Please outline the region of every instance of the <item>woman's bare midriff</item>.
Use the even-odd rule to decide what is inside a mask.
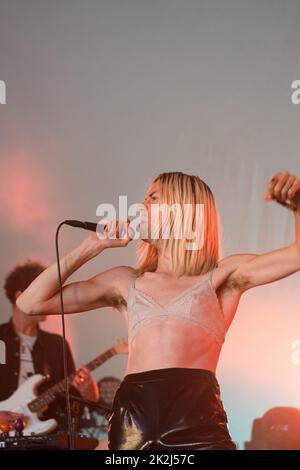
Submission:
[[[179,367],[182,368],[193,368],[209,370],[215,372],[221,348],[207,332],[198,326],[185,320],[177,319],[161,319],[154,321],[150,324],[141,328],[129,344],[128,361],[125,375],[132,373],[144,372],[148,370]]]

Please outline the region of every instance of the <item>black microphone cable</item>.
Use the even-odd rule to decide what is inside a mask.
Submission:
[[[74,442],[74,435],[72,427],[72,421],[70,400],[69,385],[68,371],[67,360],[67,350],[65,330],[65,318],[63,298],[63,288],[61,276],[59,251],[58,238],[60,229],[66,222],[65,220],[58,225],[56,232],[55,242],[56,246],[56,256],[58,275],[60,298],[62,329],[63,358],[63,365],[65,385],[65,392],[67,413],[68,441],[68,446],[70,450],[74,450],[75,447]]]
[[[68,376],[67,355],[67,350],[65,330],[65,318],[63,296],[63,288],[61,276],[60,263],[59,249],[58,238],[60,229],[63,225],[67,225],[93,231],[97,231],[97,223],[89,222],[83,222],[75,220],[65,220],[58,225],[56,232],[55,240],[56,250],[56,257],[58,276],[60,299],[61,312],[62,330],[63,358],[63,364],[65,387],[65,392],[67,413],[68,441],[68,446],[70,450],[74,450],[75,446],[74,434],[73,430],[71,410],[70,399],[70,395],[69,388],[70,384]],[[105,225],[104,229],[107,227]]]
[[[68,434],[68,442],[70,451],[75,449],[74,440],[74,433],[73,431],[72,420],[69,387],[70,385],[68,376],[67,355],[67,351],[65,329],[65,318],[63,298],[63,288],[61,276],[60,263],[59,249],[58,238],[60,229],[63,225],[67,225],[80,228],[87,230],[93,231],[97,232],[97,223],[91,222],[85,222],[74,220],[65,220],[58,225],[56,232],[55,242],[56,248],[56,257],[58,276],[60,298],[62,329],[63,355],[63,363],[65,386],[66,391],[65,392],[67,412]],[[104,230],[107,228],[104,226]]]

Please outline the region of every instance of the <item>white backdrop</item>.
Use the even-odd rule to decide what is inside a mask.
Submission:
[[[299,154],[299,129],[300,107],[291,103],[291,82],[300,76],[299,62],[300,36],[299,30],[300,4],[299,0],[163,0],[89,0],[85,1],[1,0],[0,33],[0,79],[6,81],[8,103],[0,106],[0,152],[1,280],[15,264],[28,258],[39,259],[47,263],[54,261],[54,234],[57,223],[66,218],[94,220],[97,205],[103,201],[117,204],[119,195],[126,194],[130,203],[142,200],[151,178],[161,171],[182,171],[198,175],[208,183],[215,194],[222,218],[224,256],[238,252],[260,253],[283,246],[293,240],[293,215],[277,204],[264,202],[262,197],[269,179],[275,172],[286,170],[300,175]],[[300,366],[291,362],[293,340],[300,339],[299,317],[300,290],[298,273],[285,280],[251,290],[244,295],[223,349],[218,372],[231,433],[241,448],[250,435],[252,421],[273,406],[300,406]],[[117,312],[109,309],[68,317],[68,334],[77,364],[85,363],[105,349],[126,332]],[[105,253],[81,269],[73,279],[82,279],[116,264],[132,264],[136,261],[134,242],[125,249],[117,249]],[[113,358],[95,373],[96,379],[108,374],[122,377],[126,362],[125,356]],[[81,231],[65,228],[61,238],[62,253],[69,250],[85,236]],[[1,323],[9,319],[10,307],[3,294],[1,298]],[[44,326],[51,331],[60,332],[59,318],[50,318]]]

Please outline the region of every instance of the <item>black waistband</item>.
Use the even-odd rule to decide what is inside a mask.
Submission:
[[[176,377],[180,378],[185,377],[193,377],[212,378],[216,381],[216,376],[214,372],[209,370],[203,369],[183,368],[170,368],[156,369],[135,373],[128,374],[124,377],[123,382],[140,382],[146,380],[151,380],[169,378]]]

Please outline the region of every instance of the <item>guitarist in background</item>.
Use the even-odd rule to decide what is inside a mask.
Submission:
[[[38,373],[49,377],[39,388],[39,394],[64,378],[62,354],[62,337],[45,331],[40,328],[39,323],[45,320],[46,316],[29,316],[23,313],[16,305],[16,299],[45,268],[41,263],[28,261],[24,265],[16,266],[6,277],[4,288],[6,296],[11,303],[13,308],[12,316],[9,322],[0,325],[0,339],[6,344],[6,364],[0,364],[0,401],[9,398],[18,387],[31,376]],[[72,383],[72,394],[80,394],[84,399],[96,402],[99,398],[99,390],[97,384],[89,370],[81,366]],[[65,404],[64,395],[60,395],[49,407],[42,416],[47,419],[52,418],[57,419],[59,427],[63,427],[65,421]],[[0,424],[4,422],[13,423],[20,415],[0,409]],[[68,374],[75,372],[75,365],[69,345],[67,343],[67,352]]]

